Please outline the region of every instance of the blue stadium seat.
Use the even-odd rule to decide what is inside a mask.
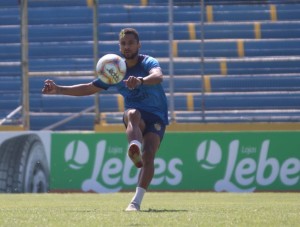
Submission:
[[[30,42],[61,42],[84,41],[92,41],[93,39],[92,23],[82,23],[80,24],[51,24],[46,26],[42,24],[43,25],[30,25],[29,28],[29,38]],[[60,43],[55,43],[58,44]]]
[[[3,25],[15,25],[20,24],[20,16],[19,18],[20,12],[19,7],[10,7],[12,8],[7,7],[1,8],[0,6],[0,12],[1,18],[0,23],[1,27]]]
[[[2,0],[0,3],[0,7],[2,8],[17,7],[18,5],[18,1],[6,0]]]
[[[31,72],[40,71],[72,71],[93,70],[93,59],[91,58],[51,58],[47,59],[32,59],[29,63],[29,69]]]
[[[300,76],[292,76],[276,75],[272,76],[270,75],[248,76],[244,75],[242,76],[238,76],[216,77],[211,77],[210,82],[211,92],[249,92],[272,91],[300,91]]]
[[[202,44],[204,52],[204,56],[209,57],[239,57],[238,52],[238,40],[230,40],[226,41],[210,40],[205,41],[203,45],[199,40],[193,41],[179,41],[177,46],[178,52],[178,57],[201,57]],[[243,49],[243,57],[248,57],[271,56],[298,56],[300,49],[300,39],[276,39],[268,40],[260,39],[258,40],[247,40],[243,41],[244,48]],[[149,49],[155,50],[156,48],[154,43]],[[167,49],[167,45],[166,43],[165,49]],[[167,53],[164,55],[167,56]]]
[[[5,43],[5,44],[0,43],[0,61],[6,62],[11,61],[20,61],[21,57],[21,47],[20,43],[15,43],[9,44]]]
[[[248,40],[244,42],[244,49],[245,55],[246,57],[255,56],[297,56],[299,55],[300,47],[300,39],[280,39],[272,40],[274,39],[270,40],[262,40],[248,41]]]
[[[242,110],[244,109],[248,110],[279,109],[291,109],[289,108],[295,109],[299,108],[299,102],[300,94],[286,93],[255,93],[251,94],[226,94],[216,95],[212,94],[205,97],[205,104],[206,110]],[[198,105],[194,107],[197,111],[201,109],[200,103],[201,99],[200,95],[196,96],[194,103]]]
[[[221,39],[219,38],[228,39],[255,39],[255,30],[254,26],[255,21],[250,23],[249,22],[231,23],[230,22],[224,23],[217,23],[205,24],[204,29],[205,34],[204,35],[205,39]],[[300,21],[290,21],[286,22],[278,21],[263,21],[258,23],[260,27],[261,38],[300,38],[300,32],[299,27]],[[197,23],[195,27],[196,33],[196,38],[199,39],[201,38],[201,33],[200,23],[198,26]]]
[[[57,1],[28,1],[28,7],[60,7],[64,6],[65,7],[74,6],[78,6],[87,7],[87,2],[83,0],[71,0],[73,1],[67,0],[61,0]]]
[[[0,43],[1,45],[9,43],[18,44],[20,44],[21,40],[20,31],[20,27],[19,25],[1,26],[0,24]]]
[[[0,112],[8,114],[9,113],[13,110],[17,108],[17,107],[21,105],[22,101],[20,92],[16,93],[0,93]]]
[[[73,115],[69,113],[64,114],[58,113],[60,114],[47,114],[43,115],[34,113],[30,115],[31,130],[40,130],[65,119],[69,117]],[[95,117],[94,114],[90,113],[88,114],[84,114],[74,119],[55,128],[55,130],[88,130],[90,131],[94,129],[94,121]]]
[[[173,92],[176,93],[180,93],[197,92],[201,92],[202,90],[202,82],[201,77],[189,76],[174,76],[173,79],[173,84],[174,88]],[[169,93],[170,91],[170,77],[166,77],[163,81],[163,85],[165,92]]]
[[[237,45],[237,41],[215,41],[209,42],[211,41],[207,41],[203,43],[204,56],[209,57],[238,57]],[[178,42],[178,57],[200,57],[201,55],[202,48],[202,44],[200,40],[196,41],[190,41]]]
[[[211,111],[212,110],[248,110],[281,109],[297,109],[299,106],[299,100],[300,94],[278,93],[266,93],[268,94],[260,93],[241,93],[237,94],[227,93],[213,93],[209,94],[204,94],[204,102],[205,110]],[[184,93],[179,95],[175,95],[175,109],[178,111],[184,111],[189,110],[187,101],[187,97]],[[203,96],[197,93],[193,95],[193,104],[192,111],[198,111],[202,110],[202,100]]]
[[[38,112],[67,112],[72,113],[79,112],[86,108],[94,105],[93,102],[93,98],[91,97],[82,97],[64,96],[48,95],[34,94],[36,95],[31,95],[30,103],[30,107],[31,111]]]
[[[261,26],[261,38],[265,39],[272,38],[287,38],[285,39],[299,38],[300,36],[300,31],[299,27],[300,25],[300,21],[298,20],[299,21],[294,21],[282,22],[280,21],[272,23],[262,23]]]
[[[20,89],[22,85],[20,76],[2,76],[4,77],[0,77],[1,78],[0,89],[0,95],[3,94],[16,94],[16,90],[19,93],[23,92]]]
[[[269,6],[267,5],[259,5],[253,4],[255,5],[214,5],[213,8],[213,19],[215,22],[226,21],[259,21],[270,20]]]
[[[300,111],[288,111],[282,110],[278,111],[274,110],[258,112],[259,111],[244,110],[246,111],[204,111],[206,112],[199,111],[184,111],[176,113],[176,122],[179,123],[202,123],[200,122],[207,123],[242,123],[244,122],[249,123],[256,122],[254,123],[261,122],[267,122],[271,123],[278,122],[291,122],[298,121],[299,117]]]
[[[93,19],[92,9],[87,7],[74,7],[70,6],[68,7],[29,7],[28,10],[28,24],[31,25],[38,25],[45,24],[43,25],[56,24],[73,24],[92,23]]]
[[[10,62],[2,61],[0,67],[0,78],[4,77],[11,76],[13,77],[18,76],[20,77],[21,73],[21,64],[18,60],[18,62]]]
[[[30,98],[30,109],[35,112],[44,112],[65,113],[63,112],[72,113],[76,113],[94,105],[94,96],[75,97],[73,96],[49,95],[34,94]],[[118,106],[117,95],[113,94],[101,94],[99,100],[100,111],[106,112],[113,111],[118,111]]]
[[[228,61],[227,64],[227,73],[228,75],[247,74],[265,74],[270,73],[268,74],[283,73],[299,73],[300,66],[299,68],[300,59],[298,58],[294,59],[292,58],[276,59],[276,57],[273,59],[258,59],[251,61]]]
[[[276,6],[277,16],[277,20],[284,21],[284,20],[289,21],[296,20],[300,20],[300,17],[299,4],[277,4]]]
[[[93,56],[93,44],[90,42],[62,42],[60,43],[34,43],[30,44],[29,49],[29,57],[32,59],[43,59],[60,58],[64,58],[68,59],[70,58],[74,59],[79,58],[92,58]],[[62,64],[64,63],[63,61]]]

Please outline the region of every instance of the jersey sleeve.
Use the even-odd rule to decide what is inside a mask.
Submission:
[[[101,88],[105,90],[106,90],[111,86],[107,84],[106,84],[103,82],[98,78],[98,79],[93,80],[92,83],[94,86]]]
[[[158,60],[150,56],[149,56],[145,59],[145,63],[144,66],[146,71],[150,72],[151,69],[159,67],[160,69],[160,65],[158,61]]]

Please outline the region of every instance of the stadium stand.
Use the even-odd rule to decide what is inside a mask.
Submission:
[[[20,38],[19,13],[19,9],[16,1],[10,1],[6,0],[0,2],[0,81],[0,123],[5,122],[7,116],[21,105],[22,100],[21,96],[22,92],[21,87],[21,77]],[[13,124],[20,124],[20,114],[16,114]]]
[[[195,123],[212,122],[288,122],[299,121],[300,69],[300,4],[296,1],[221,1],[206,1],[203,29],[201,22],[201,10],[200,1],[174,1],[174,39],[172,44],[174,60],[174,102],[176,122],[191,122]],[[69,84],[84,83],[93,80],[93,41],[92,10],[85,1],[72,1],[72,7],[69,0],[57,1],[43,1],[29,0],[29,52],[30,92],[31,130],[39,130],[92,106],[94,102],[94,96],[84,97],[49,96],[40,94],[45,76],[55,80],[60,84]],[[121,28],[131,26],[139,31],[142,42],[141,52],[149,54],[158,58],[166,78],[163,83],[170,102],[171,98],[169,85],[171,78],[169,74],[168,5],[159,1],[117,1],[104,0],[99,5],[99,56],[109,53],[119,54],[117,38]],[[0,77],[4,83],[0,83],[0,118],[4,117],[21,104],[21,59],[19,6],[11,1],[1,1],[0,8]],[[99,104],[102,123],[121,123],[123,99],[112,89],[100,95]],[[95,114],[91,112],[82,114],[77,118],[54,129],[57,130],[93,130]],[[201,54],[202,49],[204,58],[202,63]],[[204,41],[200,40],[203,34]]]

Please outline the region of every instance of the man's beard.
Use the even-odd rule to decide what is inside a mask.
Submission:
[[[131,60],[135,58],[138,54],[138,51],[130,55],[128,55],[122,54],[125,59]]]

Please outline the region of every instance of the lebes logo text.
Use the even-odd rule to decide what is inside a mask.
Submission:
[[[198,147],[196,157],[204,171],[210,171],[222,161],[226,161],[226,168],[222,179],[217,179],[217,180],[214,186],[214,190],[220,192],[220,191],[235,192],[252,192],[256,190],[257,186],[264,186],[271,185],[275,180],[279,180],[283,184],[287,186],[291,186],[299,184],[300,164],[299,158],[293,157],[287,159],[280,163],[278,159],[268,155],[270,142],[269,140],[263,141],[260,150],[255,147],[241,147],[239,140],[235,140],[231,141],[228,147],[228,150],[222,152],[219,145],[215,140],[202,142]],[[243,158],[239,158],[239,152],[244,154],[259,153],[258,160],[251,157]],[[228,155],[227,160],[222,160],[221,156],[226,153]]]

